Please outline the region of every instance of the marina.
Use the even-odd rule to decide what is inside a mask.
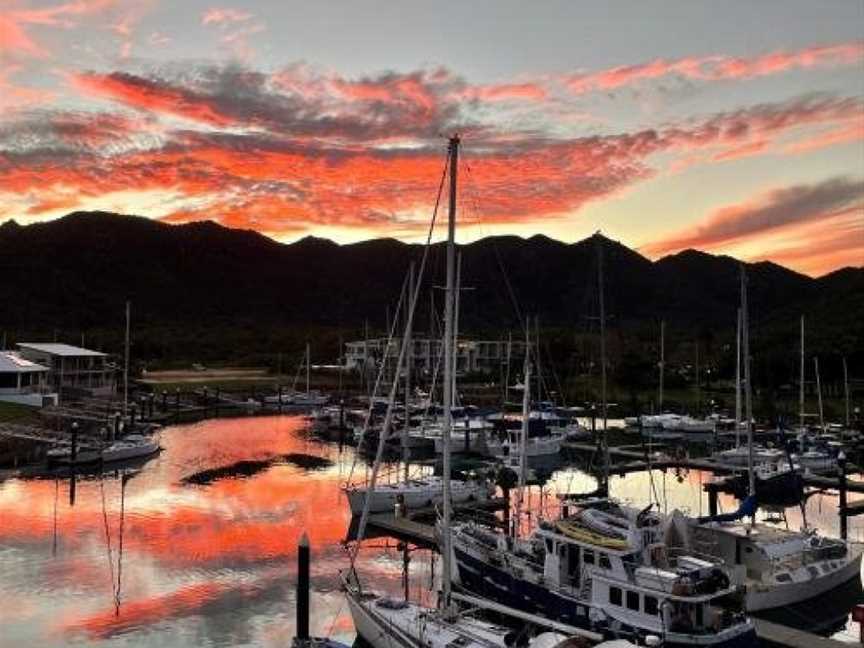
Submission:
[[[0,648],[864,648],[864,94],[864,2],[603,2],[479,0],[469,3],[87,0],[8,0],[0,17]]]

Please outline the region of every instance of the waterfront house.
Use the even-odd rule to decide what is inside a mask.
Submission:
[[[57,394],[53,393],[48,383],[49,368],[26,359],[16,352],[8,351],[0,351],[0,401],[9,402],[38,407],[57,404]]]
[[[55,391],[72,390],[84,393],[103,395],[112,393],[114,389],[115,368],[107,363],[107,354],[92,350],[59,343],[18,343],[20,355],[24,358],[49,368],[48,383]]]
[[[497,376],[508,359],[508,343],[511,366],[515,374],[522,365],[525,343],[520,341],[494,340],[472,340],[460,338],[456,346],[455,370],[458,374],[475,373]],[[349,370],[358,370],[378,368],[383,358],[387,357],[388,375],[393,375],[391,366],[396,364],[403,338],[396,337],[391,340],[389,346],[387,338],[352,341],[345,344],[344,367]],[[431,375],[441,355],[442,339],[412,338],[409,353],[409,360],[415,375]]]

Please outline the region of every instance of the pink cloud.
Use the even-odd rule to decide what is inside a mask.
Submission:
[[[250,20],[253,16],[253,14],[239,10],[230,8],[209,8],[202,16],[201,21],[203,25],[227,25],[233,23],[244,22]]]
[[[864,40],[823,46],[814,46],[791,52],[779,51],[749,58],[721,56],[688,57],[677,59],[659,59],[646,63],[617,67],[593,73],[572,75],[564,81],[573,93],[582,93],[594,90],[612,90],[639,82],[673,75],[697,81],[713,81],[737,79],[747,79],[781,73],[789,70],[834,67],[856,64],[864,60]]]

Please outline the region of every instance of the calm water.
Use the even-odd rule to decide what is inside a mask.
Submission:
[[[311,440],[301,418],[284,416],[210,421],[162,430],[161,443],[165,451],[136,472],[127,472],[124,498],[121,472],[75,480],[73,505],[70,480],[8,480],[0,486],[0,646],[288,646],[293,630],[296,543],[305,529],[313,542],[313,632],[350,642],[354,635],[336,573],[348,563],[342,544],[350,519],[340,490],[354,463],[353,449]],[[635,504],[647,504],[652,490],[658,493],[661,508],[685,508],[696,514],[708,510],[699,486],[709,475],[692,471],[679,476],[643,473],[612,478],[612,493]],[[361,553],[360,570],[368,585],[396,593],[402,591],[403,555],[393,542],[374,540]],[[530,496],[535,518],[542,507],[551,512],[556,491],[589,491],[596,485],[591,477],[574,468],[562,468],[542,491],[533,488]],[[409,584],[413,598],[434,601],[433,562],[429,551],[412,552]],[[807,520],[829,534],[837,534],[836,498],[818,494],[808,501]],[[864,520],[851,520],[851,537],[864,539]],[[786,510],[790,528],[801,526],[801,513],[795,508]],[[309,466],[302,454],[326,459],[323,465]],[[731,510],[736,504],[732,498],[721,498],[722,509]],[[814,627],[805,612],[796,612],[803,624]],[[358,462],[355,475],[362,476],[367,468]],[[845,614],[834,605],[834,622]],[[850,624],[845,632],[858,634]]]

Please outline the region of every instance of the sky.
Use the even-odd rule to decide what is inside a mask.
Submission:
[[[77,210],[107,210],[178,223],[207,219],[289,241],[310,235],[348,242],[383,236],[424,241],[444,168],[448,135],[462,136],[458,237],[462,242],[502,233],[577,241],[598,230],[654,259],[689,247],[754,261],[767,259],[813,276],[864,263],[864,4],[861,0],[667,1],[544,2],[470,1],[455,3],[357,1],[0,0],[0,222],[38,223]]]

